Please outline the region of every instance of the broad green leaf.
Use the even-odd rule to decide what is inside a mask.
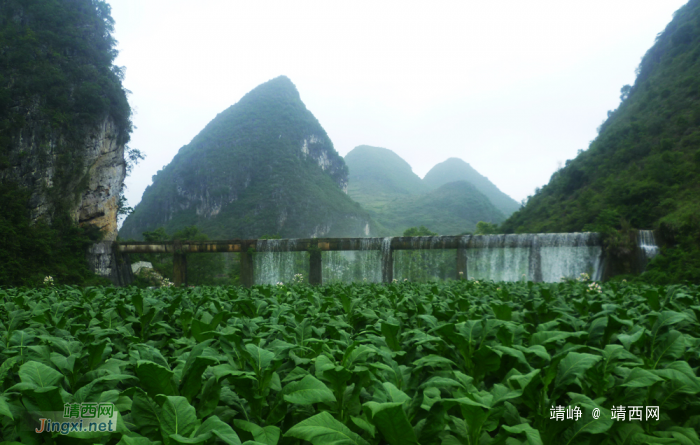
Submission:
[[[510,385],[517,389],[524,390],[533,380],[536,376],[540,374],[541,370],[540,369],[536,369],[526,374],[520,375],[512,375],[507,379]],[[518,384],[514,385],[510,382],[515,382]]]
[[[663,379],[652,373],[648,371],[641,368],[633,368],[631,372],[627,376],[621,386],[628,387],[648,387],[659,381],[663,381]]]
[[[337,420],[332,417],[332,415],[325,411],[321,413],[306,419],[296,424],[285,433],[284,437],[293,437],[311,442],[314,445],[350,444],[359,445],[370,445],[370,444]]]
[[[167,396],[162,408],[161,421],[161,426],[162,432],[165,437],[169,437],[174,434],[176,434],[187,437],[193,433],[198,424],[194,407],[191,406],[185,397],[177,396]]]
[[[60,372],[41,363],[33,361],[30,361],[23,364],[20,368],[18,372],[21,382],[30,384],[37,388],[42,388],[56,386],[60,380],[64,377]]]
[[[385,321],[381,323],[381,332],[384,337],[387,344],[392,351],[401,351],[401,345],[400,340],[398,335],[400,327],[398,324],[393,324]]]
[[[599,317],[593,320],[588,328],[589,336],[589,342],[596,343],[600,341],[603,337],[609,320],[607,316],[602,316],[604,317]]]
[[[504,346],[497,345],[492,347],[492,349],[499,351],[506,355],[513,357],[516,359],[528,369],[532,369],[532,367],[529,363],[524,354],[521,350],[516,349]]]
[[[253,344],[249,343],[245,345],[245,349],[247,350],[250,355],[257,373],[260,372],[268,368],[275,356],[273,352],[268,351]]]
[[[502,428],[506,431],[512,434],[525,434],[527,441],[528,445],[543,445],[542,439],[541,439],[539,431],[528,424],[518,424],[520,425],[513,426],[503,425]]]
[[[541,332],[537,332],[531,336],[530,341],[530,345],[542,345],[558,341],[567,339],[571,337],[580,337],[587,334],[584,332],[576,332],[554,331],[543,331]]]
[[[205,420],[197,430],[194,435],[202,435],[210,432],[218,437],[220,440],[229,445],[242,445],[239,437],[230,425],[224,422],[217,416],[213,415]]]
[[[374,350],[368,346],[364,345],[360,345],[346,351],[346,353],[341,364],[343,366],[348,370],[352,370],[354,365],[358,365],[362,363],[366,358],[374,353]]]
[[[403,403],[399,402],[395,403],[386,403],[366,402],[363,406],[371,419],[373,424],[378,428],[384,438],[392,445],[401,445],[418,444],[416,435],[402,407]]]
[[[641,328],[631,334],[621,334],[616,337],[623,345],[625,349],[630,350],[632,344],[636,343],[642,336],[645,332],[645,329]]]
[[[505,401],[519,397],[523,394],[521,390],[513,390],[501,384],[495,384],[490,392],[493,396],[490,406],[495,407],[500,403]]]
[[[169,437],[170,443],[188,445],[200,445],[206,443],[212,436],[211,432],[206,434],[194,436],[195,437],[185,437],[179,434],[171,434]]]
[[[122,435],[121,440],[115,445],[159,445],[163,442],[157,441],[153,441],[147,438],[143,437],[131,437],[126,435]]]
[[[7,406],[6,400],[4,396],[0,395],[0,416],[6,416],[8,417],[12,420],[14,420],[13,416],[8,405]]]
[[[662,329],[679,323],[688,320],[688,316],[685,314],[673,311],[662,311],[659,315],[654,324],[652,328],[651,334],[654,341],[659,334]]]
[[[189,367],[186,366],[185,371],[183,371],[182,382],[180,385],[180,393],[190,401],[198,394],[202,385],[202,375],[207,367],[216,365],[218,362],[215,358],[204,356],[197,356],[191,363]]]
[[[685,427],[675,426],[670,426],[668,429],[671,433],[674,438],[678,440],[681,444],[686,445],[700,445],[700,439],[697,433],[694,429]]]
[[[674,330],[670,330],[669,332],[658,337],[658,341],[654,346],[653,353],[653,357],[655,360],[654,367],[658,366],[658,364],[663,358],[667,358],[670,360],[678,360],[683,354],[685,352],[686,346],[685,338],[681,332]]]
[[[65,402],[61,395],[58,387],[44,387],[42,388],[36,388],[23,391],[23,394],[32,398],[36,405],[38,411],[60,411]],[[25,399],[25,405],[27,405],[27,401]]]
[[[160,430],[161,418],[161,409],[150,397],[137,391],[133,398],[131,413],[134,424],[138,428],[138,432],[142,435],[154,440],[161,438]]]
[[[149,396],[154,397],[158,394],[163,394],[167,396],[175,395],[176,393],[172,380],[173,372],[166,368],[153,362],[140,360],[137,363],[136,373],[140,380],[140,384],[147,392]]]
[[[413,366],[417,368],[426,366],[437,367],[448,367],[457,366],[454,362],[444,357],[432,354],[421,358],[413,362]]]
[[[569,352],[559,364],[558,372],[556,377],[555,386],[564,386],[569,384],[575,380],[583,378],[585,372],[602,359],[602,357],[586,353]]]
[[[10,357],[5,360],[0,366],[0,385],[3,381],[15,364],[20,361],[20,357],[14,356],[15,357]]]
[[[314,364],[315,370],[315,374],[318,379],[324,378],[324,372],[331,369],[334,369],[336,365],[335,362],[325,355],[321,354],[315,360]],[[303,376],[299,377],[303,379]],[[305,373],[308,374],[308,372]]]
[[[512,321],[512,309],[509,305],[505,304],[492,304],[491,306],[494,313],[497,319],[505,321]]]
[[[376,431],[376,427],[370,423],[363,419],[351,415],[351,419],[354,424],[365,431],[373,438],[375,437]]]
[[[683,361],[677,361],[670,363],[663,369],[659,369],[651,371],[652,373],[678,383],[674,391],[686,394],[696,394],[700,392],[700,380],[687,362]]]
[[[653,311],[658,311],[660,308],[658,291],[654,290],[646,290],[645,295],[646,299],[649,306]]]
[[[253,436],[255,441],[267,445],[277,445],[281,432],[279,428],[275,426],[270,426],[262,427],[256,424],[240,419],[235,419],[234,422],[235,426],[242,430],[250,432]]]
[[[526,348],[521,345],[514,345],[513,348],[520,350],[527,353],[533,354],[547,361],[551,360],[551,357],[544,346],[540,345],[533,345]]]
[[[397,388],[396,386],[389,382],[384,382],[382,385],[387,392],[389,399],[393,402],[400,403],[404,403],[412,399],[405,393]]]
[[[309,405],[322,402],[327,403],[335,402],[336,399],[332,391],[322,382],[311,375],[307,375],[299,381],[290,382],[285,386],[283,392],[284,394],[283,399],[288,402],[303,405]]]
[[[581,406],[582,417],[576,421],[570,430],[571,438],[567,443],[576,443],[574,439],[581,434],[585,433],[592,434],[601,434],[607,432],[613,425],[614,421],[612,420],[611,411],[602,407],[591,399],[583,395],[575,393],[568,393],[571,400],[571,406]],[[592,413],[595,408],[599,408],[600,416],[597,420],[593,418]]]

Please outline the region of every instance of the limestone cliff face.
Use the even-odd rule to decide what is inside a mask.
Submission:
[[[72,173],[66,187],[57,192],[62,198],[68,198],[69,212],[76,223],[95,225],[103,231],[105,241],[114,241],[117,235],[117,208],[120,192],[126,173],[124,154],[124,145],[117,142],[117,130],[112,119],[107,117],[97,127],[87,132],[88,136],[76,152],[78,156],[74,162],[67,166]],[[29,124],[22,128],[8,156],[10,167],[0,170],[0,182],[15,182],[32,191],[30,202],[32,219],[35,221],[41,218],[50,219],[52,189],[61,171],[62,156],[59,147],[65,143],[64,138],[57,134],[46,134],[30,115],[27,120]],[[76,163],[83,166],[76,171]]]
[[[106,119],[97,132],[92,135],[86,146],[87,165],[86,172],[87,186],[74,213],[76,221],[81,224],[88,223],[98,227],[104,232],[106,241],[115,241],[117,234],[117,216],[119,196],[126,174],[124,155],[124,145],[117,144],[116,129],[111,119]]]
[[[348,173],[344,163],[339,161],[335,156],[331,156],[335,151],[326,134],[322,135],[311,134],[304,138],[301,148],[301,151],[305,157],[309,157],[319,164],[322,170],[328,173],[336,182],[341,189],[347,194],[348,180]]]

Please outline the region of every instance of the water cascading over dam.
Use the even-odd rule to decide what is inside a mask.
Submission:
[[[640,230],[638,233],[638,248],[640,265],[639,266],[640,270],[644,269],[650,260],[660,253],[660,250],[656,242],[653,230]]]
[[[358,250],[322,252],[322,274],[324,283],[339,282],[381,282],[386,273],[381,268],[393,263],[392,277],[397,280],[420,281],[454,278],[456,269],[455,260],[456,246],[453,241],[458,238],[458,243],[466,252],[466,279],[504,281],[534,281],[557,282],[564,278],[576,278],[586,272],[593,280],[600,280],[602,272],[602,244],[598,233],[556,233],[552,234],[523,234],[450,237],[435,236],[427,237],[406,237],[368,238],[360,239]],[[308,277],[308,253],[295,251],[297,240],[285,240],[258,240],[256,245],[255,280],[256,284],[274,284],[280,282],[290,283],[294,275],[300,273]],[[392,248],[392,239],[402,243],[402,247]],[[386,259],[388,255],[393,255],[392,261],[387,264]]]
[[[594,280],[600,280],[602,272],[602,244],[598,233],[554,233],[550,234],[487,235],[472,237],[469,243],[471,248],[467,248],[467,266],[469,278],[482,279],[497,281],[532,281],[557,282],[564,278],[577,278],[582,273],[586,273]]]
[[[301,274],[311,284],[339,282],[361,282],[422,281],[443,279],[469,279],[503,281],[557,282],[563,279],[575,279],[585,272],[595,281],[621,273],[638,273],[642,271],[649,260],[659,253],[652,231],[639,231],[634,253],[640,260],[631,272],[629,259],[611,258],[604,260],[601,235],[596,233],[569,233],[367,238],[327,238],[267,240],[255,239],[210,240],[206,241],[128,242],[117,244],[116,249],[122,253],[169,253],[173,255],[173,274],[176,285],[187,284],[187,253],[239,253],[241,284],[248,287],[254,284],[271,284],[293,282],[295,274]]]

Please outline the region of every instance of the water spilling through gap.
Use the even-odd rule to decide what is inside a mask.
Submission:
[[[641,269],[644,269],[650,260],[660,253],[660,250],[657,244],[652,230],[640,230],[638,233],[638,244],[640,256]]]
[[[279,240],[271,239],[273,240],[258,240],[256,246],[256,251],[259,252],[254,255],[254,275],[256,284],[275,284],[279,282],[291,283],[295,274],[300,273],[308,278],[309,268],[308,254],[305,252],[298,252],[290,251],[296,247],[297,239]]]

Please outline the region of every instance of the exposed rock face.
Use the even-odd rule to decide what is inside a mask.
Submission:
[[[84,143],[82,171],[70,181],[69,188],[61,191],[63,196],[73,198],[67,201],[71,204],[69,211],[76,223],[95,225],[105,233],[105,240],[112,241],[117,237],[117,208],[120,190],[126,174],[124,155],[124,145],[117,144],[116,130],[113,121],[109,118],[105,118],[98,128],[91,132]],[[49,217],[50,203],[48,189],[54,185],[57,168],[57,146],[63,143],[61,136],[52,136],[45,142],[39,126],[28,125],[21,131],[10,158],[11,167],[0,170],[0,181],[12,181],[33,191],[30,201],[32,221]]]
[[[96,274],[110,279],[112,283],[118,286],[126,286],[130,284],[134,281],[134,275],[130,263],[129,256],[120,254],[113,250],[113,243],[109,241],[103,241],[93,245],[88,249],[87,256],[90,267]]]
[[[81,224],[88,223],[99,227],[105,234],[105,240],[114,241],[117,235],[117,215],[119,195],[126,174],[123,145],[118,145],[116,141],[114,124],[110,119],[106,119],[96,134],[91,139],[86,146],[87,164],[87,189],[83,192],[79,205],[74,213],[77,221]]]
[[[82,149],[76,151],[82,155],[82,167],[79,171],[73,170],[73,174],[67,188],[60,190],[62,197],[68,197],[69,213],[77,224],[93,224],[104,233],[104,242],[116,241],[117,233],[117,215],[119,195],[126,173],[124,154],[125,145],[117,143],[117,130],[112,119],[107,116],[97,128],[89,132]],[[30,202],[32,220],[50,219],[51,203],[49,189],[55,185],[58,166],[59,146],[65,142],[61,136],[43,134],[41,126],[29,114],[28,125],[21,130],[10,154],[10,168],[0,169],[0,181],[12,181],[32,191]],[[96,274],[111,278],[115,284],[131,281],[128,272],[117,278],[115,264],[117,259],[107,243],[99,243],[88,251],[88,260]]]
[[[327,135],[320,136],[312,134],[303,140],[303,144],[300,151],[306,156],[310,157],[318,163],[322,170],[330,174],[334,179],[340,188],[347,194],[348,180],[348,174],[344,169],[344,165],[342,162],[334,161],[329,158],[329,152],[332,150],[334,154],[335,151],[331,144],[325,143],[328,139]]]

